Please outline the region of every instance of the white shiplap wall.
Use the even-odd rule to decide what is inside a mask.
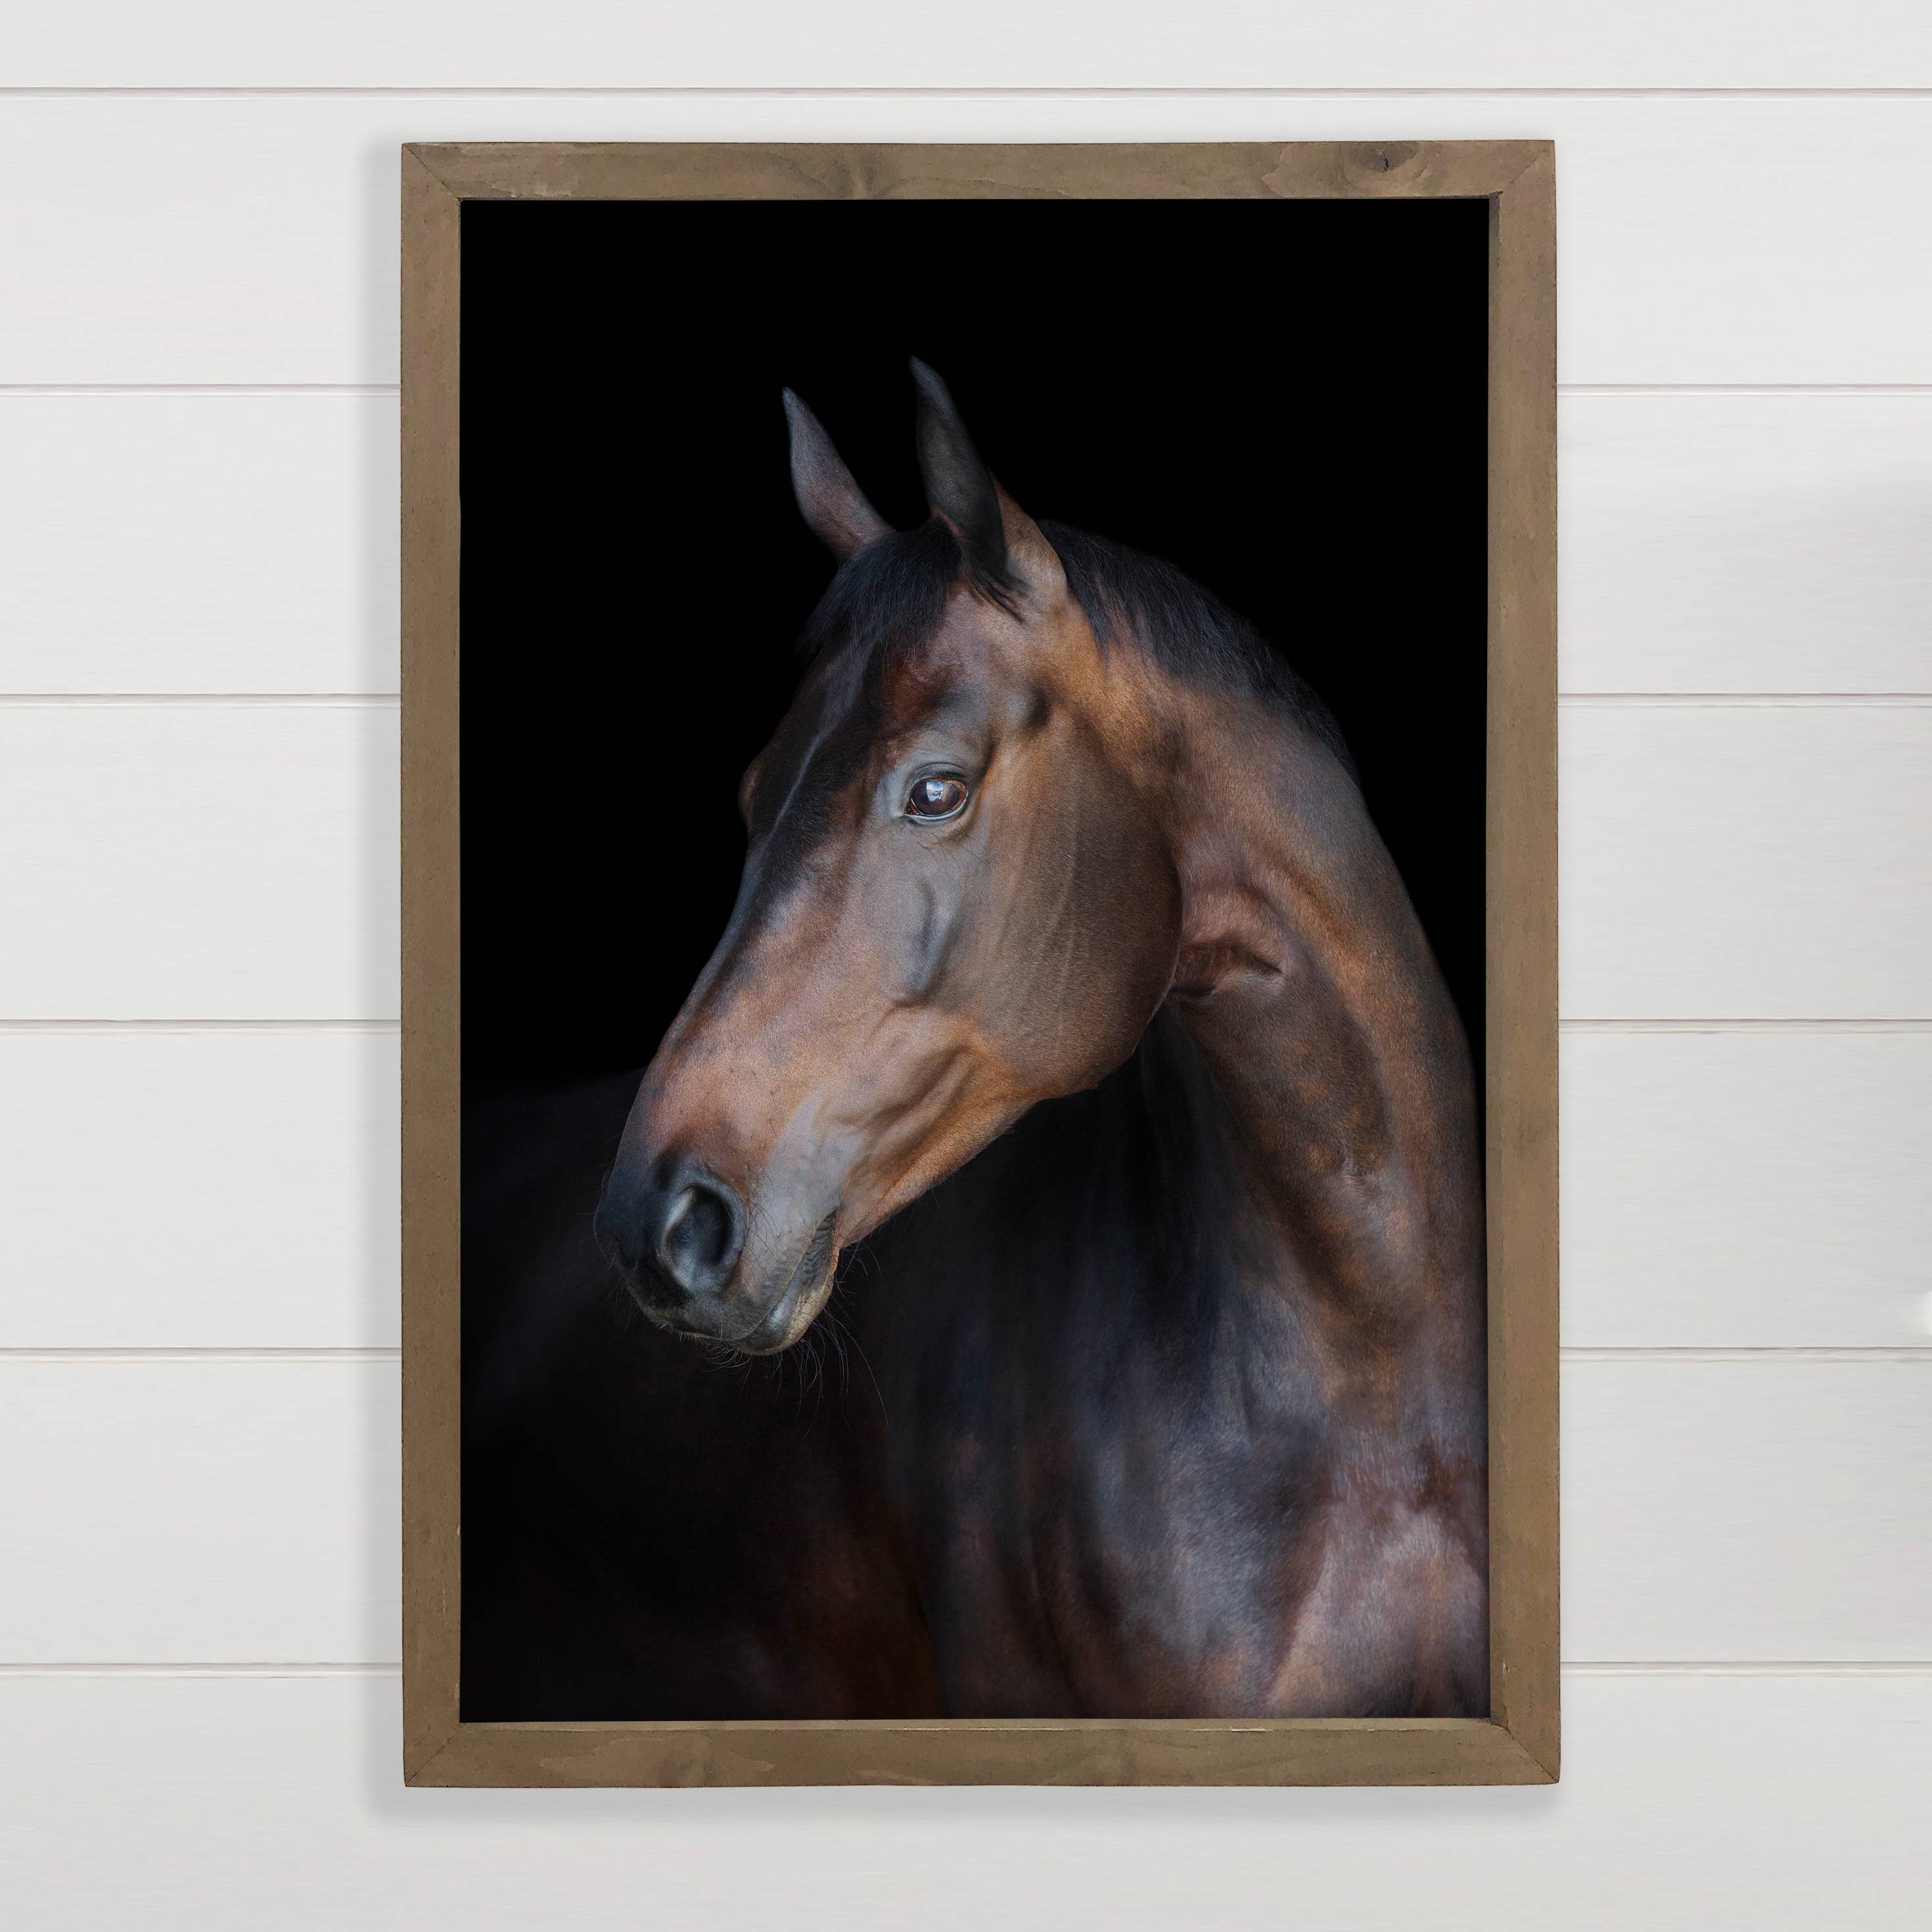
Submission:
[[[297,10],[202,0],[156,9],[92,0],[14,9],[0,30],[0,1888],[33,1927],[1056,1926],[1077,1912],[1125,1925],[1889,1927],[1922,1923],[1932,1756],[1932,16],[1907,0],[1647,0],[1587,10],[1513,0],[1322,10],[1284,0],[980,0],[971,6],[350,0]],[[1444,1792],[406,1793],[396,1714],[395,148],[406,138],[1197,139],[1552,136],[1559,143],[1563,316],[1565,1775],[1556,1790]]]

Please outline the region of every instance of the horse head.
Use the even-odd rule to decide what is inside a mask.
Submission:
[[[932,518],[910,532],[892,531],[868,502],[816,418],[788,392],[792,478],[800,512],[838,563],[806,633],[812,662],[791,708],[740,788],[749,842],[730,924],[645,1073],[596,1216],[598,1234],[642,1306],[666,1328],[767,1354],[796,1342],[830,1296],[840,1252],[962,1166],[1039,1102],[1092,1086],[1128,1058],[1172,985],[1178,944],[1180,891],[1160,811],[1159,747],[1149,742],[1128,666],[1104,650],[1049,541],[981,462],[945,385],[916,362],[917,450]]]

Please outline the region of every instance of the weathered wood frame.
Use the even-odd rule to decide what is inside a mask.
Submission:
[[[416,145],[403,151],[403,1490],[404,1778],[422,1785],[731,1785],[893,1783],[1413,1784],[1551,1782],[1558,1774],[1555,156],[1548,142],[1072,146],[509,144]],[[1492,1715],[1490,1720],[464,1723],[459,1720],[459,386],[460,206],[465,199],[1171,198],[1486,198],[1490,207],[1486,1004]]]

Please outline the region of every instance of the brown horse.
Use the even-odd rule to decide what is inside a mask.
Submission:
[[[873,511],[812,414],[788,394],[798,504],[840,566],[808,630],[812,664],[793,708],[742,785],[749,853],[730,926],[638,1087],[596,1214],[597,1234],[638,1301],[661,1329],[755,1355],[792,1348],[831,1299],[861,1360],[830,1416],[784,1426],[752,1384],[705,1388],[657,1357],[631,1383],[656,1419],[612,1453],[660,1496],[598,1559],[611,1626],[644,1631],[595,1714],[1471,1714],[1488,1710],[1483,1214],[1469,1056],[1449,995],[1324,707],[1240,620],[1172,568],[1024,514],[988,473],[939,379],[914,364],[928,523],[896,533]],[[731,1555],[664,1595],[694,1523],[723,1510]],[[592,1694],[521,1679],[521,1707]],[[574,1586],[560,1576],[515,1598],[553,1604]],[[625,1400],[608,1368],[590,1408]]]

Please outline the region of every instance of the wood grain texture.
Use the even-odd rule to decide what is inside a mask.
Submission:
[[[1552,1775],[1498,1721],[1420,1718],[1408,1720],[1256,1720],[1247,1722],[1136,1720],[1000,1720],[707,1724],[464,1724],[410,1776],[412,1784],[464,1786],[635,1786],[674,1787],[955,1784],[1270,1786],[1541,1784]]]
[[[405,1773],[416,1774],[458,1726],[459,1678],[460,1130],[458,702],[460,607],[460,204],[413,156],[404,158],[403,608],[402,890],[408,917],[402,934],[402,1484]]]
[[[1274,1932],[1288,1916],[1312,1925],[1506,1932],[1556,1924],[1573,1931],[1814,1932],[1823,1925],[1917,1932],[1932,1860],[1922,1824],[1924,1768],[1932,1742],[1932,1676],[1568,1678],[1566,1775],[1558,1788],[1378,1791],[873,1790],[714,1792],[402,1791],[393,1786],[399,1703],[394,1679],[0,1679],[0,1805],[10,1827],[9,1898],[36,1932],[94,1932],[104,1925],[411,1932],[464,1928],[768,1927],[841,1932],[916,1919],[933,1932],[1051,1932],[1088,1918],[1135,1932],[1196,1926]]]
[[[395,689],[397,528],[394,398],[332,394],[43,394],[0,392],[0,541],[5,547],[8,612],[0,660],[0,688],[12,692],[357,692]]]
[[[1614,10],[1546,10],[1511,0],[1449,8],[1396,0],[1374,16],[1270,4],[1268,0],[1203,0],[1181,17],[1158,0],[1058,0],[1049,8],[1013,0],[934,5],[910,14],[884,0],[851,0],[805,15],[778,0],[739,0],[701,10],[580,0],[536,10],[439,0],[344,0],[314,13],[259,9],[241,0],[198,0],[170,10],[166,27],[128,0],[85,0],[85,4],[32,10],[8,32],[8,73],[17,85],[720,88],[1200,88],[1898,87],[1932,85],[1932,44],[1922,13],[1900,0],[1853,0],[1826,14],[1802,0],[1769,0],[1743,21],[1723,0],[1641,0]]]
[[[463,198],[501,200],[965,200],[1384,199],[1420,196],[1480,196],[1498,194],[1543,154],[1546,143],[1470,140],[1441,143],[1382,140],[1341,144],[1263,142],[1168,144],[878,143],[487,142],[413,144],[410,151],[451,192]]]
[[[94,1030],[0,1034],[0,1348],[368,1348],[398,1343],[398,1041],[394,1034]]]
[[[0,893],[10,907],[9,943],[0,952],[0,1017],[8,1018],[394,1018],[396,1012],[397,716],[393,709],[350,705],[254,707],[180,703],[164,706],[0,706]]]
[[[0,1518],[9,1541],[8,1589],[0,1595],[0,1664],[119,1660],[238,1664],[283,1660],[394,1664],[398,1655],[397,1365],[392,1360],[40,1360],[0,1358]],[[1932,1600],[1924,1531],[1932,1497],[1923,1445],[1932,1382],[1930,1354],[1899,1359],[1570,1360],[1564,1366],[1564,1654],[1573,1660],[1646,1664],[1743,1660],[1932,1662]]]
[[[1552,1778],[1559,1763],[1558,1402],[1558,1290],[1556,644],[1556,246],[1555,158],[1546,149],[1490,200],[1487,735],[1486,738],[1484,1131],[1489,1292],[1490,1645],[1492,1712]]]
[[[1557,1777],[1556,388],[1555,158],[1547,142],[1378,142],[1150,147],[416,145],[403,155],[404,709],[404,1528],[405,1776],[412,1782],[1520,1782]],[[844,1724],[546,1730],[459,1722],[460,1268],[457,699],[460,603],[460,200],[1279,197],[1366,200],[1486,196],[1490,206],[1487,811],[1490,1648],[1493,1722],[883,1727]]]
[[[401,143],[474,140],[1117,142],[1556,140],[1563,148],[1562,374],[1570,383],[1895,383],[1932,381],[1932,337],[1917,322],[1932,296],[1926,253],[1909,245],[1932,190],[1923,106],[1910,99],[1598,99],[1569,96],[1266,97],[1231,95],[580,97],[14,98],[0,123],[0,164],[37,190],[0,203],[0,382],[393,382],[398,364],[395,211]],[[1342,318],[1346,292],[1314,292]]]

